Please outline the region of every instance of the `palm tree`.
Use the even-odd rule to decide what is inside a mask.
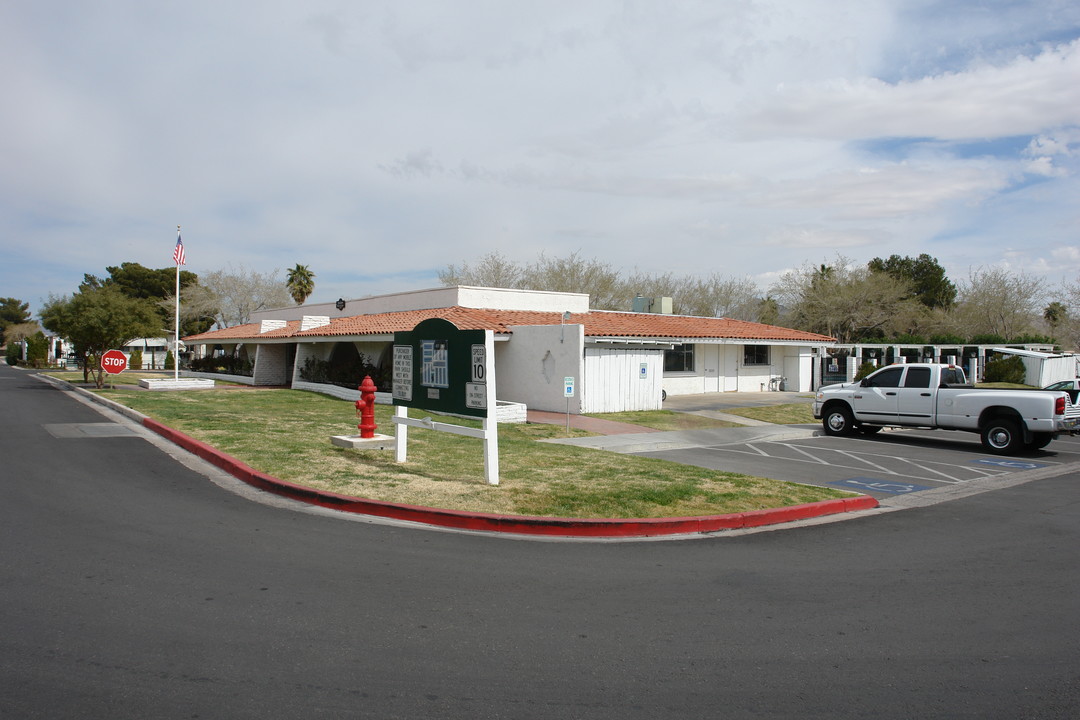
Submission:
[[[307,298],[311,295],[314,289],[314,282],[315,274],[305,265],[298,264],[293,268],[288,270],[287,276],[286,285],[290,294],[295,301],[297,305],[302,305]]]

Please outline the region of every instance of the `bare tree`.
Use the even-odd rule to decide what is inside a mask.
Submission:
[[[999,336],[1007,340],[1034,332],[1037,318],[1041,317],[1041,308],[1046,292],[1044,279],[1021,272],[1014,273],[1002,267],[990,266],[971,270],[968,279],[960,283],[956,313],[966,326],[969,335],[991,334]]]
[[[521,289],[524,275],[522,267],[508,259],[497,251],[492,251],[473,266],[464,263],[459,266],[451,265],[438,273],[439,280],[446,286],[461,285]]]
[[[1072,350],[1080,349],[1080,275],[1078,275],[1075,283],[1064,282],[1062,287],[1061,303],[1066,307],[1062,318],[1057,328],[1058,338],[1067,349]]]
[[[485,256],[474,265],[449,266],[439,273],[439,280],[446,285],[471,285],[566,292],[587,293],[590,297],[590,308],[606,310],[631,310],[635,296],[673,298],[673,311],[677,314],[730,317],[756,321],[760,305],[760,299],[752,282],[747,278],[742,279],[715,274],[706,278],[676,277],[669,273],[654,274],[637,271],[625,277],[610,264],[596,259],[583,259],[577,251],[563,258],[552,258],[541,253],[535,261],[524,266],[511,261],[496,251]]]
[[[526,288],[559,292],[587,293],[590,297],[590,307],[598,309],[627,309],[623,300],[619,273],[609,264],[596,259],[584,260],[575,252],[564,258],[550,258],[542,253],[536,261],[526,267],[523,282]]]
[[[234,269],[230,264],[227,269],[209,272],[200,276],[200,285],[207,289],[213,298],[213,303],[216,307],[216,321],[220,327],[227,327],[249,323],[252,313],[264,309],[285,307],[290,304],[291,298],[285,283],[279,276],[279,269],[268,273],[262,273],[246,270],[242,265]]]

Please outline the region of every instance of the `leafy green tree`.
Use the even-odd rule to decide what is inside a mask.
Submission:
[[[297,305],[302,305],[313,292],[315,274],[305,265],[297,264],[295,267],[288,270],[286,278],[286,286],[289,293]]]
[[[29,312],[29,304],[20,301],[14,298],[0,298],[0,345],[6,344],[7,340],[4,333],[9,326],[26,323],[31,321],[31,316]]]
[[[154,301],[162,321],[162,327],[171,329],[174,325],[176,278],[176,267],[151,269],[134,262],[124,262],[117,266],[106,267],[109,276],[103,279],[86,273],[79,290],[114,287],[127,297]],[[184,314],[183,309],[189,293],[195,292],[199,282],[198,275],[190,271],[180,270],[181,302],[181,336],[204,332],[212,327],[214,319],[200,315]]]
[[[1065,304],[1059,301],[1053,301],[1044,308],[1043,317],[1050,329],[1051,335],[1056,335],[1059,327],[1068,320],[1068,309]]]
[[[43,326],[71,342],[76,356],[82,360],[85,380],[92,374],[98,388],[103,386],[104,374],[100,362],[101,354],[110,349],[118,349],[131,340],[141,337],[152,337],[163,333],[160,317],[151,300],[131,298],[124,294],[115,286],[89,287],[69,297],[50,296],[40,314]]]
[[[950,308],[956,300],[957,288],[946,276],[944,268],[930,255],[924,253],[915,258],[908,256],[891,255],[888,259],[874,258],[867,264],[871,272],[887,274],[894,278],[909,282],[915,298],[927,308]]]
[[[767,296],[759,301],[757,316],[757,321],[769,325],[776,325],[780,319],[780,308],[774,297]]]

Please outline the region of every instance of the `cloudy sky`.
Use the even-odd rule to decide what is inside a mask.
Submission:
[[[74,291],[83,276],[126,261],[169,268],[177,224],[182,225],[190,271],[243,267],[264,272],[306,264],[317,274],[313,302],[438,286],[437,271],[497,251],[520,262],[577,252],[627,270],[750,277],[764,289],[783,271],[843,255],[856,260],[929,252],[958,280],[979,266],[999,264],[1057,282],[1080,277],[1080,4],[1073,0],[708,0],[394,1],[356,0],[147,2],[143,0],[0,1],[0,294],[31,302]]]

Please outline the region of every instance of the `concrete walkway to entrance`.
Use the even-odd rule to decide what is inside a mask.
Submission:
[[[659,432],[654,429],[632,424],[573,414],[569,414],[569,427],[584,430],[606,436],[625,434],[635,434]],[[527,419],[528,423],[539,423],[566,426],[567,414],[541,411],[527,410]]]
[[[715,393],[675,396],[669,396],[661,409],[698,415],[741,425],[736,428],[720,428],[702,431],[663,432],[671,441],[663,442],[656,438],[639,441],[629,437],[606,440],[602,438],[583,438],[550,441],[609,449],[625,452],[637,452],[644,442],[651,450],[661,445],[666,449],[673,446],[688,447],[705,440],[715,440],[719,434],[741,440],[767,436],[807,436],[807,427],[779,425],[725,413],[723,409],[813,402],[813,395],[808,393],[780,392]],[[593,432],[604,437],[634,435],[662,432],[643,426],[572,414],[568,416],[570,427]],[[561,425],[567,424],[567,414],[530,410],[526,413],[528,422]],[[696,437],[693,433],[703,433],[704,437]]]

